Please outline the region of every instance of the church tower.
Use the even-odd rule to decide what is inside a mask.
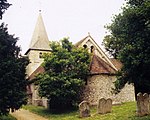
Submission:
[[[25,54],[28,58],[29,58],[30,62],[27,67],[26,70],[27,78],[32,79],[32,75],[40,68],[41,68],[41,64],[43,63],[44,59],[42,58],[42,54],[50,52],[50,45],[49,47],[50,42],[49,42],[48,38],[44,24],[41,13],[41,11],[39,11],[39,14],[35,27],[32,37],[32,38],[30,42],[29,48]],[[41,99],[38,95],[38,91],[37,87],[33,84],[29,84],[31,85],[27,86],[28,99],[28,103],[30,104],[37,105],[47,106],[47,99],[43,98]]]
[[[35,27],[32,37],[31,41],[30,42],[29,48],[25,54],[26,55],[27,55],[30,61],[30,63],[27,68],[27,77],[28,77],[41,65],[43,61],[42,54],[45,53],[50,52],[50,49],[49,42],[45,27],[43,21],[41,13],[41,11],[39,11],[39,14]]]

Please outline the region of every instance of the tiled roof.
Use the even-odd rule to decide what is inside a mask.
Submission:
[[[111,61],[119,71],[121,69],[123,65],[122,64],[119,60],[112,58],[110,58]]]
[[[90,71],[91,75],[94,74],[115,74],[117,71],[113,68],[107,63],[99,57],[95,55],[93,55],[92,58],[92,60],[90,64]],[[41,66],[39,66],[29,77],[30,80],[34,79],[35,75],[40,74],[38,73],[43,73],[45,71],[43,67]],[[118,70],[120,70],[122,66],[121,62],[119,60],[113,59],[111,57],[110,61],[111,60],[114,65],[115,65]]]
[[[40,73],[43,73],[45,71],[43,67],[43,66],[40,65],[29,77],[29,80],[31,80],[35,78],[35,74],[36,75]]]
[[[93,55],[92,60],[90,66],[90,73],[93,74],[115,74],[117,71],[113,68],[107,63],[103,60],[97,56],[95,55]]]

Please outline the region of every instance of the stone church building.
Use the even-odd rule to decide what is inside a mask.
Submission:
[[[89,75],[83,92],[82,99],[85,100],[89,101],[91,105],[96,105],[99,99],[103,97],[106,98],[110,98],[112,99],[114,103],[132,101],[134,101],[134,89],[132,85],[130,85],[126,84],[126,85],[119,94],[115,95],[112,90],[113,87],[114,89],[114,85],[113,83],[116,79],[116,73],[122,66],[122,65],[119,61],[115,59],[109,58],[91,36],[90,34],[81,40],[77,43],[75,45],[77,48],[80,47],[88,48],[89,52],[92,53],[92,59],[90,65],[90,75]],[[39,73],[44,72],[44,68],[41,65],[43,61],[43,58],[41,57],[43,53],[51,52],[49,45],[49,42],[47,34],[44,25],[41,13],[39,13],[39,14],[33,35],[30,44],[29,49],[26,51],[25,55],[30,59],[30,63],[27,67],[27,71],[26,71],[28,79],[31,80]],[[28,86],[27,87],[27,92],[29,96],[29,103],[34,105],[38,105],[47,106],[47,99],[38,97],[38,87],[33,84],[32,84]]]

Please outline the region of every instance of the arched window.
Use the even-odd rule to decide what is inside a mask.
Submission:
[[[42,52],[39,53],[39,58],[42,58]]]
[[[88,48],[87,47],[87,45],[83,45],[84,49]]]
[[[93,53],[94,49],[94,45],[93,47],[92,45],[90,51],[91,49],[91,53]]]

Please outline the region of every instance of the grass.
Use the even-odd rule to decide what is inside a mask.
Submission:
[[[0,120],[16,120],[16,118],[15,118],[10,115],[6,116],[0,116]]]
[[[129,103],[124,103],[121,105],[117,106],[113,106],[112,111],[113,112],[104,115],[96,114],[96,108],[93,107],[91,110],[91,117],[85,118],[79,118],[79,114],[77,110],[75,111],[71,111],[66,113],[58,114],[53,114],[49,112],[44,108],[43,107],[31,106],[32,105],[28,106],[25,106],[22,108],[27,109],[32,112],[40,115],[44,117],[49,118],[49,120],[150,120],[150,116],[141,117],[137,117],[136,114],[136,106],[135,102],[127,102]]]

